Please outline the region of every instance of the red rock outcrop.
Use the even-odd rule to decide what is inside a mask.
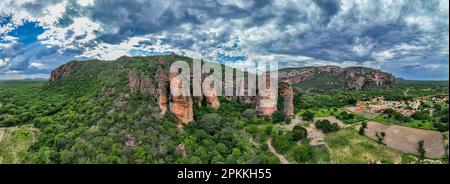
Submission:
[[[220,107],[220,103],[219,99],[217,95],[217,90],[221,90],[215,88],[214,85],[211,85],[208,91],[205,87],[203,90],[203,95],[205,95],[206,100],[208,107],[210,107],[214,109],[218,109]],[[206,84],[212,84],[212,81],[208,79],[210,78],[204,77],[203,82]]]
[[[49,79],[49,82],[52,82],[58,80],[64,79],[71,74],[72,69],[76,64],[78,62],[74,61],[71,61],[73,62],[69,62],[55,69],[51,72],[51,75]]]
[[[187,124],[193,121],[193,103],[192,96],[189,94],[188,96],[184,96],[181,94],[177,96],[175,96],[172,91],[171,93],[171,97],[172,101],[170,106],[170,110],[173,115],[174,115],[179,127],[182,127],[183,124]],[[173,85],[181,89],[182,85],[182,81],[178,79],[175,75],[170,75],[169,78],[170,85]]]
[[[283,111],[287,116],[291,116],[294,115],[294,104],[293,102],[294,98],[294,94],[293,89],[289,84],[285,83],[283,83],[280,88],[280,94],[283,98],[283,102],[284,108],[283,106]]]
[[[167,75],[165,71],[162,67],[158,67],[156,77],[155,77],[157,81],[158,85],[157,92],[158,97],[157,102],[158,102],[161,113],[161,115],[163,115],[167,112],[168,108],[169,101],[168,98],[168,87],[169,87]]]
[[[274,89],[275,85],[279,85],[277,84],[272,84],[270,81],[269,75],[261,75],[265,78],[264,79],[259,81],[263,81],[262,82],[261,86],[266,86],[267,89],[265,94],[259,95],[258,94],[257,99],[256,110],[259,115],[267,117],[271,117],[274,112],[277,111],[277,103],[278,91]]]
[[[154,87],[152,85],[153,81],[151,77],[150,76],[146,76],[134,70],[129,70],[128,72],[129,88],[131,92],[131,93],[135,93],[140,92],[144,94],[151,95],[156,93],[156,91]]]

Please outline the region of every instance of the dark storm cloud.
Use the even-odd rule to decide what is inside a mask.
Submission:
[[[406,71],[397,73],[407,77],[406,70],[417,71],[422,76],[445,73],[440,68],[448,68],[448,1],[431,0],[427,1],[420,0],[400,1],[368,0],[353,1],[349,0],[259,0],[245,1],[223,0],[187,0],[183,1],[171,0],[160,1],[152,0],[94,0],[93,4],[83,5],[77,0],[65,0],[64,12],[57,17],[58,22],[47,26],[46,30],[55,28],[53,35],[64,34],[55,38],[47,48],[39,42],[31,45],[20,43],[0,50],[0,59],[8,58],[8,62],[17,69],[29,68],[29,63],[41,61],[45,58],[50,60],[49,65],[54,65],[51,57],[65,60],[77,56],[103,57],[111,52],[113,56],[127,53],[126,49],[132,49],[134,54],[147,53],[166,53],[174,50],[184,53],[193,53],[214,59],[218,56],[239,56],[250,60],[253,57],[259,58],[263,56],[282,56],[291,62],[297,62],[296,58],[307,57],[318,62],[339,64],[346,63],[367,64],[391,71]],[[52,0],[31,2],[19,5],[32,16],[44,16],[48,11],[46,7],[56,4],[64,0]],[[100,27],[85,32],[76,27],[88,28],[91,22]],[[2,5],[18,5],[11,0],[5,0]],[[119,46],[119,54],[113,48]],[[239,40],[239,44],[234,44],[234,40]],[[448,73],[443,78],[448,78]]]

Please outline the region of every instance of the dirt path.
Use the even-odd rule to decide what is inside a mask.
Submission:
[[[420,140],[424,140],[424,147],[426,151],[426,157],[431,158],[441,158],[445,153],[443,136],[440,132],[434,131],[425,130],[402,126],[396,125],[385,125],[380,123],[374,122],[368,122],[368,127],[365,131],[365,135],[373,139],[377,140],[376,135],[375,137],[376,132],[385,132],[386,135],[383,141],[386,145],[392,148],[405,152],[410,153],[417,154],[418,143]],[[356,126],[357,130],[360,125]]]
[[[4,136],[5,132],[6,131],[2,128],[0,128],[0,142],[1,142]]]
[[[280,160],[281,164],[289,164],[288,160],[282,155],[278,153],[277,152],[273,147],[272,144],[272,140],[273,140],[271,136],[266,142],[268,146],[270,152],[273,154]]]
[[[302,123],[302,118],[300,117],[294,117],[296,118],[292,119],[290,124],[287,124],[283,125],[283,127],[289,130],[293,130],[294,127],[299,124]]]

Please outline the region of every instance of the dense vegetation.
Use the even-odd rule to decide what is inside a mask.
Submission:
[[[268,149],[267,140],[273,138],[272,144],[278,153],[285,155],[291,163],[360,163],[364,161],[346,157],[335,158],[340,149],[352,146],[353,142],[348,139],[364,139],[364,145],[355,145],[359,149],[369,147],[370,155],[390,163],[389,159],[397,159],[393,151],[380,145],[375,145],[353,131],[339,129],[338,125],[325,121],[316,122],[316,127],[327,133],[326,141],[331,148],[310,146],[306,124],[298,124],[289,129],[285,127],[291,123],[291,119],[280,112],[274,113],[272,119],[258,117],[252,107],[220,98],[221,105],[218,110],[194,106],[194,122],[179,130],[170,112],[162,117],[155,116],[158,112],[158,105],[153,97],[139,93],[131,94],[129,90],[127,73],[129,69],[137,70],[148,76],[154,77],[158,66],[167,66],[173,61],[180,59],[191,60],[174,56],[167,56],[162,62],[159,57],[123,57],[115,61],[86,61],[77,63],[70,76],[65,79],[50,83],[46,81],[33,80],[0,82],[0,127],[8,127],[8,135],[0,144],[0,155],[4,162],[13,163],[191,163],[279,163],[278,158]],[[386,100],[409,99],[420,96],[443,94],[448,90],[448,83],[435,82],[429,83],[401,81],[395,89],[387,89],[355,91],[338,90],[331,92],[321,91],[305,92],[296,90],[294,104],[297,114],[310,123],[314,122],[314,117],[333,116],[349,124],[365,120],[360,117],[342,110],[344,106],[354,105],[357,100],[368,100],[377,96],[384,96]],[[417,113],[410,117],[401,117],[394,111],[385,112],[386,117],[381,120],[402,123],[429,122],[434,129],[448,132],[448,102],[437,105],[424,105]],[[436,109],[430,117],[429,112],[430,108]],[[404,91],[409,88],[409,95],[404,96]]]

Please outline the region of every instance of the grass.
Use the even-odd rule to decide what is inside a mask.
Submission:
[[[400,122],[396,120],[392,119],[388,119],[381,116],[375,117],[377,118],[372,119],[372,121],[377,122],[388,125],[398,125],[415,128],[427,130],[436,130],[438,129],[434,127],[432,122],[427,121],[413,120],[409,122]]]
[[[312,109],[308,109],[306,110],[302,109],[301,111],[296,114],[299,116],[301,116],[304,112],[309,111],[313,113],[314,113],[315,117],[324,117],[335,116],[339,115],[342,111],[345,111],[341,108],[336,108],[336,111],[333,110],[333,108],[314,108]]]
[[[331,163],[342,164],[344,163],[349,164],[365,164],[373,162],[390,163],[399,163],[401,160],[401,152],[397,151],[368,138],[360,135],[355,131],[351,129],[344,129],[339,131],[327,134],[325,138],[325,141],[329,147],[330,151],[330,157]]]
[[[1,128],[4,133],[0,143],[0,157],[1,163],[6,164],[10,164],[19,163],[25,155],[29,146],[33,143],[36,137],[35,133],[35,129],[30,125],[24,125],[20,126],[7,128]]]

